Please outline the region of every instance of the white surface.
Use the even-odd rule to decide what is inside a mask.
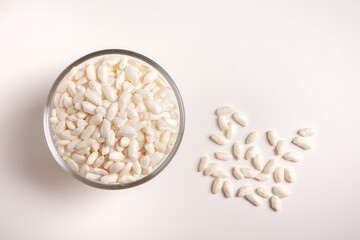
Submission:
[[[0,2],[1,129],[0,208],[0,239],[240,239],[359,239],[360,195],[360,137],[360,70],[360,1],[180,1],[172,3],[168,1],[56,1],[5,1]],[[45,143],[42,127],[42,113],[47,93],[56,77],[69,63],[90,52],[108,48],[123,48],[139,52],[155,60],[169,72],[176,82],[184,99],[186,111],[186,131],[180,150],[171,164],[157,177],[144,185],[124,191],[106,191],[88,187],[65,173],[53,159]],[[250,117],[250,128],[239,131],[239,139],[251,129],[265,130],[274,127],[285,139],[291,139],[299,127],[314,126],[318,132],[315,138],[315,149],[305,153],[306,160],[297,165],[298,182],[292,186],[293,195],[283,202],[283,212],[273,213],[266,203],[256,209],[243,199],[224,199],[221,195],[213,196],[210,192],[210,179],[202,176],[195,171],[200,155],[218,149],[207,138],[208,134],[217,130],[213,112],[218,105],[228,103],[245,112]],[[263,138],[260,146],[271,151]]]

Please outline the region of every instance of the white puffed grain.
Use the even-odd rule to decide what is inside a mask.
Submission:
[[[95,126],[94,125],[91,125],[87,126],[84,130],[81,135],[81,139],[83,139],[84,140],[89,138],[93,133],[95,129]]]
[[[100,180],[102,183],[107,184],[112,184],[117,182],[118,176],[117,174],[109,174],[111,175],[106,175],[101,177]]]
[[[59,146],[57,149],[60,156],[63,156],[65,152],[65,150],[64,146]]]
[[[144,84],[152,83],[157,77],[157,72],[156,70],[152,70],[150,71],[144,76],[143,83]]]
[[[258,186],[260,187],[256,188],[255,192],[261,197],[266,198],[270,198],[272,195],[271,190],[266,187],[262,186]]]
[[[255,142],[256,142],[256,141],[258,138],[258,132],[256,131],[254,131],[250,133],[246,138],[245,143],[247,144],[251,144]]]
[[[275,146],[277,143],[279,138],[277,132],[273,130],[269,130],[266,132],[267,138],[267,139],[269,143],[271,146]]]
[[[265,163],[264,159],[263,154],[259,153],[253,158],[252,159],[252,165],[253,165],[255,169],[260,170],[262,170],[264,167]]]
[[[106,119],[104,119],[101,125],[101,131],[100,129],[101,135],[101,136],[105,138],[109,136],[111,127],[111,122]]]
[[[86,69],[86,73],[87,77],[90,81],[96,81],[96,77],[97,79],[96,74],[95,65],[93,64],[89,64]]]
[[[245,155],[245,159],[248,160],[254,158],[259,152],[258,148],[255,146],[251,146],[246,150]]]
[[[126,163],[126,164],[120,172],[119,175],[121,177],[129,173],[132,168],[133,163],[131,162],[130,162]]]
[[[83,155],[76,154],[72,154],[72,159],[79,163],[84,163],[86,159],[87,158]]]
[[[119,65],[119,69],[122,70],[124,70],[128,63],[128,57],[124,57],[121,61]]]
[[[86,147],[88,148],[81,149],[76,151],[77,154],[82,155],[88,155],[90,152],[90,147]]]
[[[137,159],[139,152],[139,144],[137,140],[135,139],[131,141],[128,147],[128,157],[132,159]]]
[[[242,158],[244,152],[244,148],[242,144],[239,142],[235,142],[237,143],[234,143],[232,148],[233,154],[235,159],[239,159],[238,160]]]
[[[281,199],[277,196],[273,196],[272,198],[271,196],[270,203],[270,207],[275,211],[280,211],[281,209]]]
[[[219,145],[223,145],[227,144],[228,140],[225,138],[226,137],[222,135],[217,133],[218,134],[214,134],[210,135],[210,139],[214,142]]]
[[[228,124],[229,122],[226,116],[219,116],[217,119],[217,121],[219,128],[221,131],[225,131],[228,127]]]
[[[103,106],[100,106],[96,108],[95,111],[95,112],[104,118],[105,118],[107,111]]]
[[[110,86],[105,84],[105,85],[102,86],[102,89],[106,98],[107,99],[111,102],[115,102],[117,99],[117,90],[114,88]]]
[[[217,177],[228,178],[229,176],[227,172],[223,169],[217,169],[216,171],[211,174],[211,176],[216,178]]]
[[[232,116],[232,118],[233,118],[235,122],[244,127],[248,125],[248,117],[244,114],[239,112],[235,112]]]
[[[215,178],[212,184],[212,193],[215,194],[219,193],[222,188],[224,184],[224,179],[219,177]]]
[[[235,127],[233,123],[231,122],[229,122],[228,127],[224,132],[225,137],[228,139],[232,138],[232,137],[235,133]]]
[[[247,167],[243,167],[241,168],[240,169],[242,173],[243,173],[246,178],[252,178],[256,177],[256,176],[258,173],[259,172],[255,170],[255,169]]]
[[[287,152],[287,153],[283,155],[283,158],[286,160],[294,162],[298,162],[302,160],[302,155],[300,153],[296,152]]]
[[[247,193],[245,196],[246,199],[255,206],[257,206],[261,205],[261,200],[255,193],[249,192],[251,193]]]
[[[129,80],[131,82],[135,85],[139,83],[139,69],[132,65],[128,65],[125,70],[125,74],[126,76]]]
[[[95,92],[100,95],[102,94],[102,87],[100,83],[96,81],[90,81],[88,84],[91,90]]]
[[[90,114],[94,115],[95,114],[96,106],[93,104],[89,102],[85,101],[83,101],[82,103],[81,101],[83,111]]]
[[[123,176],[119,178],[117,182],[120,184],[126,184],[132,182],[136,180],[136,178],[130,175],[126,175],[128,176]],[[149,172],[147,173],[145,174],[147,174],[151,173]]]
[[[150,158],[152,168],[153,167],[159,164],[164,157],[164,154],[159,152],[155,152]]]
[[[269,176],[271,175],[267,174],[260,173],[256,175],[255,180],[260,181],[266,181],[271,177]]]
[[[112,121],[115,117],[117,115],[118,109],[118,103],[112,103],[109,108],[107,114],[107,119],[110,121]]]
[[[117,162],[113,164],[112,165],[109,170],[111,174],[120,172],[125,166],[125,163],[121,162]]]
[[[312,143],[310,142],[310,138],[300,137],[295,137],[292,142],[294,144],[301,148],[303,148],[305,150],[310,150],[312,147]]]
[[[72,159],[71,158],[67,158],[66,160],[67,164],[71,167],[70,168],[76,172],[79,171],[79,167],[77,163]]]
[[[76,128],[75,124],[71,121],[67,120],[65,122],[68,129],[73,130]]]
[[[87,89],[85,93],[85,96],[88,101],[96,105],[97,105],[101,106],[102,104],[102,100],[101,96],[89,89]]]
[[[96,168],[90,168],[90,172],[95,174],[104,175],[108,175],[108,172],[105,170],[104,169],[95,167]]]
[[[60,140],[56,142],[55,145],[58,146],[64,146],[68,144],[69,143],[71,142],[68,140]]]
[[[154,114],[160,114],[162,110],[161,106],[154,101],[150,99],[149,99],[144,102],[145,104],[145,105],[150,112]]]
[[[94,163],[95,168],[96,167],[99,167],[103,164],[104,160],[104,156],[99,156],[101,157],[98,157]]]
[[[166,150],[167,149],[166,146],[165,146],[161,143],[159,141],[155,141],[154,144],[155,149],[159,152],[163,152],[163,154]]]
[[[215,113],[216,113],[217,116],[224,116],[232,114],[234,112],[234,108],[230,106],[222,106],[218,108]]]
[[[206,168],[205,168],[203,172],[205,176],[209,176],[213,174],[214,172],[220,168],[220,164],[212,162],[210,162]]]
[[[291,193],[290,189],[287,188],[283,186],[275,186],[272,188],[272,192],[280,198],[285,198],[291,195]]]
[[[92,181],[96,181],[100,179],[101,177],[101,175],[95,174],[89,172],[89,173],[86,174],[85,177],[90,180]]]
[[[274,159],[270,159],[266,165],[265,166],[262,172],[265,174],[270,174],[275,170],[276,166],[276,160]]]
[[[143,156],[140,160],[140,164],[142,168],[147,168],[149,166],[150,162],[150,157],[148,156]]]
[[[133,171],[136,175],[137,174],[141,174],[141,170],[142,171],[140,163],[136,160],[137,161],[133,161],[133,167],[132,165]]]
[[[280,183],[284,181],[284,168],[280,167],[279,167],[274,171],[273,176],[276,183]]]
[[[227,152],[215,152],[214,155],[216,159],[226,161],[231,159],[232,158],[232,154]]]
[[[231,181],[227,180],[225,180],[223,186],[223,188],[222,189],[224,194],[226,198],[230,198],[234,196],[234,187]]]
[[[103,119],[101,115],[97,114],[95,115],[94,115],[90,118],[89,123],[91,125],[97,126],[97,125],[101,123]]]
[[[137,134],[136,129],[132,127],[126,126],[121,126],[117,134],[118,136],[129,137],[135,137]]]
[[[120,161],[124,159],[125,157],[123,153],[118,151],[114,151],[110,153],[109,156],[109,160],[114,161]]]
[[[65,121],[61,121],[58,123],[57,124],[55,129],[55,133],[58,134],[65,130],[66,128],[66,126]]]
[[[311,128],[305,128],[301,129],[297,132],[300,136],[305,137],[310,137],[314,135],[315,133],[315,129]]]
[[[74,152],[76,147],[81,141],[81,139],[76,139],[72,141],[67,145],[67,151]]]
[[[284,175],[285,179],[287,182],[292,183],[296,181],[296,174],[293,168],[286,168],[284,171]]]
[[[252,190],[250,185],[242,185],[244,186],[240,187],[237,193],[237,197],[243,197],[247,195],[247,194],[251,192],[251,190]]]
[[[133,108],[128,107],[130,108],[126,109],[128,110],[128,113],[129,119],[134,121],[137,122],[140,120],[138,112]]]
[[[202,156],[200,159],[198,167],[198,172],[200,172],[207,168],[209,161],[209,157],[205,155],[206,156]]]
[[[94,152],[90,154],[87,160],[87,164],[89,165],[92,165],[98,157],[98,152]]]
[[[103,168],[107,170],[109,170],[109,169],[112,165],[114,162],[112,161],[108,161],[104,164]]]
[[[275,148],[275,154],[278,155],[282,156],[283,155],[287,152],[288,147],[288,143],[284,140],[279,140],[276,145]]]
[[[241,171],[239,167],[235,166],[234,166],[232,170],[233,175],[236,179],[240,180],[244,178],[245,177],[243,173]]]
[[[125,92],[122,93],[119,98],[119,109],[120,111],[124,111],[127,107],[127,105],[128,105],[132,95],[131,94],[131,93],[125,91]]]
[[[83,164],[80,169],[79,173],[81,174],[79,175],[85,176],[86,176],[86,175],[89,171],[90,167],[86,164]]]
[[[75,80],[79,80],[81,78],[85,75],[85,70],[82,70],[78,71],[76,74],[75,72],[74,78]]]
[[[108,66],[104,64],[101,64],[98,69],[98,76],[100,80],[104,83],[106,83],[108,80],[108,75],[109,69],[108,71]]]

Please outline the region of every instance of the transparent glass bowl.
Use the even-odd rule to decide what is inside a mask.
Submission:
[[[108,49],[106,50],[102,50],[91,53],[77,60],[64,69],[55,81],[50,90],[45,107],[43,118],[45,137],[50,150],[57,163],[67,172],[72,176],[84,183],[97,188],[106,189],[124,189],[140,185],[150,180],[156,176],[168,165],[175,155],[180,145],[184,133],[185,123],[185,114],[183,102],[179,90],[170,76],[162,67],[152,60],[138,53],[126,50],[118,49]],[[125,56],[132,58],[151,66],[157,70],[169,84],[173,91],[177,99],[179,115],[179,125],[177,138],[170,153],[168,154],[166,158],[153,172],[133,182],[122,184],[105,184],[98,182],[91,181],[87,179],[71,169],[59,154],[55,145],[52,135],[53,131],[51,129],[49,120],[51,116],[51,111],[53,107],[53,98],[60,83],[66,75],[70,72],[72,68],[81,64],[90,59],[113,54]]]

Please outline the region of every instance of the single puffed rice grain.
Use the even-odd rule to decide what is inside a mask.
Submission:
[[[240,187],[237,193],[237,197],[243,197],[249,193],[252,191],[250,190],[252,190],[250,185],[242,185],[244,186]]]
[[[219,193],[222,188],[224,184],[224,179],[220,177],[216,177],[218,178],[215,178],[212,184],[212,193],[215,194]]]
[[[312,147],[312,145],[309,139],[310,138],[299,137],[295,137],[292,142],[294,144],[301,148],[303,148],[305,150],[310,150]]]
[[[291,195],[291,193],[290,189],[287,188],[283,186],[275,186],[272,188],[272,192],[280,198],[285,198]]]
[[[276,160],[274,159],[270,159],[272,160],[269,160],[267,164],[265,166],[262,172],[265,174],[269,174],[273,173],[274,169],[275,171],[276,165]]]
[[[244,148],[242,144],[239,142],[235,142],[237,143],[234,143],[232,148],[233,154],[235,159],[239,159],[238,160],[242,158],[244,152]]]
[[[219,145],[223,145],[227,144],[228,140],[225,137],[225,136],[218,134],[212,134],[210,137],[210,139],[214,142]]]
[[[255,131],[251,132],[246,138],[245,143],[247,144],[251,144],[255,142],[256,142],[256,141],[258,137],[258,133]]]
[[[225,180],[223,186],[223,188],[222,189],[224,194],[226,198],[230,198],[233,197],[234,193],[234,187],[231,181]]]
[[[300,136],[305,137],[310,137],[314,135],[315,134],[315,130],[312,128],[305,128],[301,129],[297,132]]]
[[[232,114],[234,111],[233,107],[229,106],[223,106],[219,107],[216,111],[216,115],[219,116],[223,116]]]
[[[241,171],[239,167],[235,166],[234,168],[233,166],[233,170],[232,172],[234,177],[239,180],[243,179],[245,177],[243,173]]]
[[[235,122],[244,127],[246,127],[248,124],[248,120],[247,116],[242,113],[238,112],[235,112],[232,116]]]
[[[286,160],[294,162],[298,162],[301,161],[302,157],[301,154],[300,154],[296,152],[287,152],[287,153],[283,155],[283,158]]]
[[[245,197],[247,200],[255,206],[257,206],[261,205],[261,201],[259,197],[255,194],[250,192],[251,193],[246,194]]]
[[[259,173],[254,169],[252,168],[242,167],[244,168],[240,168],[241,172],[243,173],[246,178],[252,178],[257,177],[255,176]]]
[[[284,176],[286,181],[290,183],[292,183],[296,181],[296,175],[294,169],[290,168],[286,168],[284,171]]]
[[[284,168],[280,167],[278,167],[274,172],[273,174],[274,180],[276,183],[280,183],[284,181]]]
[[[271,190],[263,186],[259,186],[261,187],[256,188],[255,192],[261,197],[266,198],[270,198],[272,195]]]
[[[260,153],[259,153],[253,158],[252,159],[252,165],[253,165],[255,169],[260,170],[262,170],[264,168],[264,164],[265,164],[263,155]]]
[[[277,196],[273,196],[272,198],[271,196],[270,203],[270,207],[275,211],[280,211],[281,209],[281,199]]]
[[[214,155],[216,159],[226,161],[226,160],[230,160],[232,158],[232,154],[227,152],[215,152]]]
[[[278,155],[282,156],[283,155],[287,152],[288,147],[288,143],[284,140],[279,140],[276,145],[275,148],[275,154]]]

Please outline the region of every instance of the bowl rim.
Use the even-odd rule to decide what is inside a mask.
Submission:
[[[132,188],[147,182],[164,170],[174,157],[181,144],[185,129],[185,113],[184,104],[178,88],[171,77],[161,66],[151,59],[136,52],[123,49],[105,49],[90,53],[74,61],[63,70],[52,85],[48,95],[44,109],[43,118],[44,132],[47,144],[52,154],[56,161],[66,172],[80,181],[90,186],[101,189],[107,189],[111,190]],[[177,100],[179,111],[179,118],[180,122],[177,137],[174,145],[171,151],[161,165],[156,168],[153,172],[133,182],[122,184],[117,183],[115,184],[104,184],[100,182],[95,182],[87,179],[71,169],[58,153],[58,152],[51,134],[49,118],[50,120],[50,109],[52,100],[60,83],[64,78],[72,69],[88,60],[101,56],[113,55],[116,54],[127,56],[138,59],[148,64],[161,73],[161,74],[169,84],[174,92]]]

